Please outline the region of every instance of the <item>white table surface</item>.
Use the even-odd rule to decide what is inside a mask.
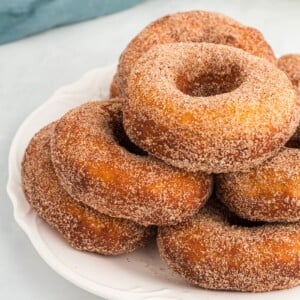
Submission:
[[[182,10],[201,9],[222,12],[246,24],[259,28],[273,47],[277,55],[293,52],[300,53],[300,1],[296,0],[283,1],[279,0],[233,0],[229,1],[221,0],[155,0],[149,1],[129,10],[113,15],[78,24],[60,28],[12,43],[0,46],[0,186],[1,190],[0,207],[0,299],[20,299],[24,300],[44,299],[65,299],[100,299],[79,289],[60,277],[46,265],[37,254],[25,235],[14,221],[12,207],[5,188],[7,179],[7,160],[10,143],[19,125],[28,114],[42,103],[59,87],[77,80],[84,73],[93,68],[110,64],[116,61],[121,51],[132,37],[150,21],[164,14]]]

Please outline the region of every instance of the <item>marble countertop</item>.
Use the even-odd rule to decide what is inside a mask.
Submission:
[[[54,91],[61,86],[75,81],[84,73],[93,68],[110,64],[116,61],[121,51],[135,34],[148,23],[158,17],[171,12],[195,9],[201,9],[221,12],[235,18],[243,23],[256,27],[262,31],[278,56],[288,52],[300,53],[300,40],[299,36],[300,20],[300,1],[296,0],[283,1],[279,0],[233,0],[229,1],[215,0],[164,0],[152,0],[120,13],[69,26],[59,28],[16,42],[0,46],[0,186],[1,190],[0,213],[0,299],[41,299],[45,300],[80,299],[90,300],[99,298],[79,289],[62,278],[49,268],[36,253],[29,240],[14,221],[12,207],[6,192],[7,170],[7,163],[9,147],[14,134],[20,124],[29,113],[49,98]]]

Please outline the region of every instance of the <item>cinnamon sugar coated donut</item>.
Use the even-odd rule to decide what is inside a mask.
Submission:
[[[285,72],[291,81],[295,88],[298,95],[299,102],[300,100],[300,54],[289,54],[283,56],[278,59],[278,66],[281,70]],[[290,145],[296,147],[300,147],[300,123],[296,131],[290,140],[288,145]]]
[[[218,197],[232,211],[241,217],[246,219],[255,221],[282,222],[300,221],[300,149],[284,148],[277,156],[272,158],[248,173],[231,173],[218,175],[216,184]]]
[[[52,123],[37,133],[33,138],[27,148],[22,165],[22,180],[24,192],[27,199],[30,204],[41,218],[54,228],[68,241],[70,245],[76,249],[84,251],[94,252],[105,255],[115,255],[130,252],[144,245],[150,236],[151,230],[128,220],[112,218],[99,213],[88,207],[72,199],[60,185],[54,171],[50,154],[50,138],[54,130],[55,124]]]
[[[128,80],[128,86],[123,115],[125,131],[133,142],[146,151],[171,165],[191,171],[201,171],[209,173],[218,173],[248,170],[276,154],[292,135],[296,128],[300,118],[299,105],[293,88],[286,75],[275,66],[263,59],[253,56],[242,50],[227,46],[205,43],[175,43],[155,46],[142,56],[135,65]]]
[[[278,67],[287,74],[287,75],[296,89],[299,97],[300,97],[300,54],[289,54],[283,56],[278,59]]]
[[[190,282],[203,288],[213,289],[260,292],[289,288],[300,284],[300,224],[261,224],[257,225],[245,222],[241,224],[239,220],[232,216],[223,208],[212,206],[205,206],[195,217],[179,225],[160,228],[157,239],[160,255],[170,268]]]
[[[115,100],[104,102],[91,102],[74,109],[61,118],[56,127],[52,140],[52,158],[57,174],[66,190],[76,199],[107,215],[129,219],[144,225],[164,225],[177,223],[196,213],[209,196],[212,186],[212,178],[208,175],[199,173],[191,174],[167,165],[156,159],[146,155],[127,139],[123,130],[122,121],[121,101]]]
[[[177,13],[165,16],[153,22],[140,32],[128,45],[121,55],[119,62],[117,73],[113,81],[111,92],[112,96],[122,95],[128,84],[128,78],[133,67],[138,59],[151,48],[156,45],[161,44],[181,42],[205,42],[228,45],[242,49],[252,54],[266,59],[271,62],[275,62],[275,57],[271,48],[259,31],[253,28],[245,26],[228,17],[218,13],[203,11],[190,11]]]

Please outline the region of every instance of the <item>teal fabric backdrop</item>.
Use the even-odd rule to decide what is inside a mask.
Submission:
[[[144,0],[0,0],[0,44],[12,41],[54,27],[90,19],[98,16],[105,15],[125,9],[143,1]]]

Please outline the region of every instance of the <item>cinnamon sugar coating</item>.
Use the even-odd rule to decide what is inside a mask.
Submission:
[[[225,290],[260,292],[289,288],[300,284],[300,223],[280,224],[245,224],[241,226],[239,222],[231,221],[237,218],[233,216],[222,207],[207,205],[194,217],[186,222],[173,226],[159,228],[157,242],[160,254],[162,258],[170,268],[190,282],[203,288]]]
[[[146,243],[150,236],[152,229],[144,227],[128,220],[108,217],[74,200],[70,196],[60,185],[57,178],[51,161],[50,148],[50,138],[54,130],[55,124],[52,123],[37,133],[32,139],[26,150],[22,165],[22,182],[25,195],[29,203],[34,208],[38,215],[54,228],[67,240],[70,245],[76,249],[84,251],[94,252],[105,255],[116,255],[130,252],[142,246]]]
[[[150,24],[137,35],[128,45],[121,55],[119,62],[117,73],[113,81],[111,93],[115,96],[122,95],[128,84],[128,78],[133,67],[138,59],[151,48],[156,45],[161,44],[183,42],[206,42],[219,44],[223,44],[235,47],[240,48],[252,54],[266,59],[271,62],[275,62],[275,57],[271,48],[259,31],[253,28],[245,26],[228,17],[218,13],[203,11],[191,11],[177,13],[165,16],[157,20]]]
[[[198,173],[192,174],[172,167],[142,152],[127,140],[122,125],[121,100],[110,100],[106,102],[91,102],[74,109],[61,118],[56,127],[51,146],[52,158],[57,174],[66,190],[76,199],[107,215],[129,219],[144,225],[158,225],[175,224],[196,213],[210,195],[212,180],[209,175]],[[122,147],[126,144],[127,148]]]
[[[285,72],[291,81],[296,90],[298,97],[299,102],[300,100],[300,54],[289,54],[283,56],[278,59],[278,66],[281,70]],[[289,145],[295,147],[300,147],[300,123],[296,131],[290,140],[288,144]]]
[[[286,75],[273,64],[239,49],[228,46],[204,43],[175,43],[155,46],[142,56],[135,65],[128,80],[127,96],[124,105],[124,127],[130,139],[141,148],[171,165],[191,171],[201,171],[209,173],[218,173],[248,170],[276,154],[292,135],[296,128],[300,117],[299,111],[300,107],[293,88]]]
[[[291,222],[300,220],[300,149],[284,148],[277,156],[268,160],[261,165],[247,173],[231,173],[218,175],[216,178],[216,186],[218,198],[232,211],[241,217],[254,221],[281,222]]]
[[[296,89],[299,97],[300,97],[300,54],[288,54],[279,58],[277,63],[279,68],[286,73],[289,78]]]

